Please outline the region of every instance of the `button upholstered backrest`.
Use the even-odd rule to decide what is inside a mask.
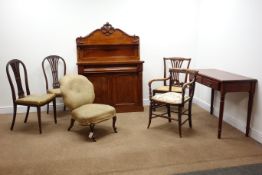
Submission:
[[[79,75],[65,75],[60,81],[60,88],[63,95],[65,105],[71,110],[72,110],[86,104],[93,103],[95,96],[93,85],[85,76]]]

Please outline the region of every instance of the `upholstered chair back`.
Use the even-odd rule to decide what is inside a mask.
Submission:
[[[65,105],[71,110],[73,110],[83,105],[93,103],[95,96],[93,84],[84,76],[80,75],[65,75],[60,81],[60,88],[63,95]]]

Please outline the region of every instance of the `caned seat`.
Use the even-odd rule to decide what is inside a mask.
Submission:
[[[192,102],[194,93],[196,74],[197,76],[197,71],[186,69],[182,69],[175,68],[168,70],[170,71],[169,82],[169,91],[164,93],[153,94],[151,86],[156,80],[151,80],[149,83],[149,97],[150,101],[149,114],[149,120],[147,128],[149,128],[151,123],[151,120],[158,117],[165,118],[170,122],[173,120],[178,121],[179,132],[179,136],[182,137],[182,135],[181,126],[187,121],[189,121],[189,126],[191,129],[192,125]],[[185,74],[190,76],[190,81],[184,83],[182,87],[181,88],[181,92],[175,92],[171,91],[171,87],[173,87],[175,81],[173,76],[177,75],[178,73],[181,74]],[[188,117],[184,120],[183,121],[182,116],[186,115]],[[177,113],[177,117],[176,117],[172,114]],[[173,106],[177,107],[171,110],[171,107],[175,107]],[[186,104],[188,104],[187,108]]]
[[[53,101],[54,111],[54,119],[55,123],[57,123],[56,116],[56,103],[55,94],[31,94],[29,89],[27,72],[25,64],[20,60],[16,59],[13,59],[8,62],[6,66],[6,71],[9,82],[11,88],[13,104],[13,118],[11,126],[10,130],[11,129],[12,131],[15,123],[17,110],[17,105],[20,105],[27,106],[27,111],[24,123],[26,123],[28,118],[30,107],[32,106],[37,108],[37,114],[38,118],[39,130],[40,134],[42,133],[41,118],[41,106],[48,104]],[[11,76],[10,71],[10,67],[11,67],[14,74],[14,76]],[[17,87],[15,89],[14,82],[16,82]]]
[[[65,75],[60,81],[60,87],[64,100],[65,105],[71,110],[72,114],[71,121],[70,125],[68,129],[70,131],[73,126],[75,121],[78,121],[80,125],[85,126],[90,126],[90,132],[89,137],[95,142],[94,131],[95,124],[111,119],[113,119],[113,128],[114,132],[117,132],[115,125],[116,121],[116,112],[115,108],[109,105],[103,104],[94,104],[93,102],[95,98],[94,88],[92,83],[85,77],[81,75]]]

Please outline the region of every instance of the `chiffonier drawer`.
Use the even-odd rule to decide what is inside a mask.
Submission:
[[[198,79],[198,82],[200,82],[204,85],[210,87],[214,89],[219,89],[219,82],[216,81],[205,77],[200,77],[202,78]]]

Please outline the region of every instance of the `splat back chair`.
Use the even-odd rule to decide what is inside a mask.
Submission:
[[[75,120],[82,126],[89,126],[90,128],[89,138],[95,141],[94,132],[94,128],[96,124],[110,119],[114,119],[112,124],[115,134],[117,131],[115,126],[116,120],[116,112],[115,108],[109,105],[101,104],[93,104],[95,97],[94,89],[93,85],[85,76],[79,75],[65,75],[60,81],[60,85],[61,91],[63,95],[65,105],[71,110],[72,114],[71,121],[68,131],[70,131],[74,124]]]
[[[186,69],[182,69],[172,68],[174,69],[170,69],[169,84],[169,91],[165,93],[161,93],[153,95],[151,88],[151,86],[154,81],[150,81],[149,84],[149,96],[150,100],[149,117],[148,128],[150,127],[151,121],[154,118],[160,117],[162,118],[166,118],[170,122],[173,120],[178,121],[179,135],[181,137],[182,137],[181,126],[187,121],[189,121],[189,127],[192,128],[192,102],[194,94],[196,76],[198,71]],[[176,80],[175,82],[177,74],[185,74],[190,76],[190,81],[186,82],[182,85],[182,91],[180,92],[175,92],[171,91],[172,87],[177,84]],[[183,120],[182,116],[187,116],[187,118]],[[177,118],[173,115],[177,113]],[[155,105],[156,103],[162,105]],[[171,106],[173,110],[172,112],[171,110]]]
[[[62,97],[62,94],[60,89],[59,78],[60,78],[66,74],[66,64],[65,60],[61,57],[56,55],[50,55],[43,59],[42,63],[42,67],[45,79],[46,85],[46,92],[48,93],[55,94],[56,97]],[[47,113],[49,113],[49,104],[47,104]],[[52,75],[51,79],[50,76],[46,76],[51,74]],[[65,105],[64,107],[64,112],[65,110]],[[61,70],[59,68],[60,66]]]
[[[31,106],[37,108],[37,112],[39,129],[40,134],[42,133],[41,120],[41,106],[45,105],[53,101],[54,109],[54,119],[55,123],[57,123],[56,116],[56,103],[55,96],[54,94],[32,95],[31,94],[29,89],[27,72],[25,64],[20,60],[16,59],[13,59],[8,62],[6,66],[6,71],[9,82],[11,88],[13,104],[13,118],[11,126],[11,128],[9,129],[13,130],[16,118],[17,108],[18,105],[27,106],[27,110],[26,115],[24,122],[25,123],[26,123],[28,118],[29,112]],[[13,76],[11,76],[10,71],[11,68],[13,72]],[[15,88],[14,82],[18,86]]]
[[[164,93],[169,91],[169,87],[168,83],[169,77],[169,69],[172,68],[178,68],[189,69],[191,58],[173,57],[169,57],[167,58],[163,58],[164,66],[164,70],[163,85],[155,88],[154,90],[153,88],[153,93],[154,95],[157,93]],[[171,87],[171,91],[176,92],[182,92],[182,89],[183,83],[187,82],[188,76],[186,73],[182,78],[178,73],[177,75],[179,76],[175,77],[177,82]]]

